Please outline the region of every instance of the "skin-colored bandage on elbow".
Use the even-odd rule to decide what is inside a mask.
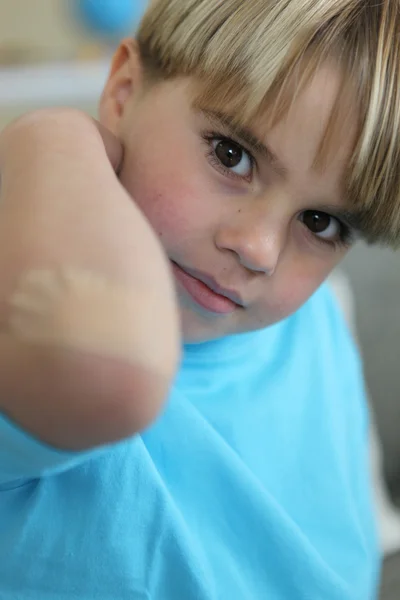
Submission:
[[[161,355],[165,351],[164,344],[158,344],[154,341],[160,338],[160,319],[154,317],[160,310],[160,300],[150,290],[132,289],[115,283],[102,276],[92,272],[73,268],[67,268],[59,270],[34,270],[24,273],[10,300],[11,311],[9,321],[10,333],[20,340],[42,345],[52,345],[60,348],[69,349],[122,360],[160,370],[160,365],[170,363]]]

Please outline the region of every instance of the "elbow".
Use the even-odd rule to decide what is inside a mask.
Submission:
[[[178,364],[180,352],[180,333],[178,323],[178,315],[172,293],[170,303],[164,301],[164,310],[158,310],[158,294],[151,304],[151,294],[134,293],[115,306],[112,302],[102,302],[103,298],[89,296],[89,302],[71,302],[71,294],[66,294],[67,301],[59,301],[47,316],[28,313],[27,318],[12,319],[15,351],[12,369],[5,368],[8,392],[3,397],[13,398],[10,415],[27,431],[51,446],[68,451],[82,451],[114,443],[133,436],[149,426],[157,417],[168,397]],[[4,365],[10,364],[9,347],[4,354]],[[27,376],[21,379],[20,372]]]
[[[150,426],[160,413],[168,397],[179,361],[178,343],[165,347],[164,361],[147,366],[143,364],[124,361],[73,350],[58,349],[30,344],[3,341],[0,345],[0,383],[1,401],[0,410],[29,434],[47,445],[62,451],[79,452],[113,444],[133,436]]]
[[[58,388],[58,408],[53,415],[54,419],[54,426],[46,431],[46,442],[61,449],[71,451],[82,451],[101,446],[113,444],[133,436],[148,428],[159,416],[168,398],[178,364],[179,354],[174,348],[170,348],[168,362],[157,368],[139,364],[127,363],[119,360],[80,354],[73,352],[62,358],[62,365],[52,371],[60,375],[54,383]]]

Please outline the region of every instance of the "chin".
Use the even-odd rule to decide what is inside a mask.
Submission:
[[[221,317],[215,317],[210,316],[210,318],[195,314],[192,310],[185,308],[181,308],[180,312],[181,320],[181,329],[183,341],[186,344],[198,344],[216,340],[236,332],[232,331],[232,323],[230,323],[230,328],[227,322],[223,323]]]
[[[182,322],[182,338],[184,344],[199,344],[208,342],[216,340],[229,335],[228,333],[218,332],[214,326],[214,328],[210,326],[208,327],[201,326],[195,323]]]
[[[182,339],[185,344],[197,344],[214,341],[225,337],[248,332],[263,328],[261,325],[252,327],[247,323],[241,322],[233,315],[225,316],[209,316],[197,314],[198,313],[185,307],[180,309]]]

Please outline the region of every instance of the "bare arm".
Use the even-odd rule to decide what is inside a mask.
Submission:
[[[103,138],[90,118],[72,109],[32,113],[7,128],[0,137],[0,167],[2,178],[0,209],[0,410],[45,442],[67,449],[83,449],[117,440],[133,434],[149,424],[157,415],[167,394],[177,363],[179,352],[178,318],[168,264],[158,240],[144,217],[118,181],[111,164],[116,168],[121,158],[121,150],[117,142],[103,131]]]

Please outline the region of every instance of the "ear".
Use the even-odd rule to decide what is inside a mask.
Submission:
[[[139,90],[142,84],[143,70],[138,47],[134,39],[127,39],[122,41],[113,58],[110,73],[102,94],[99,107],[99,114],[100,122],[108,129],[116,135],[118,134],[120,122],[127,108],[129,102],[132,98]]]

